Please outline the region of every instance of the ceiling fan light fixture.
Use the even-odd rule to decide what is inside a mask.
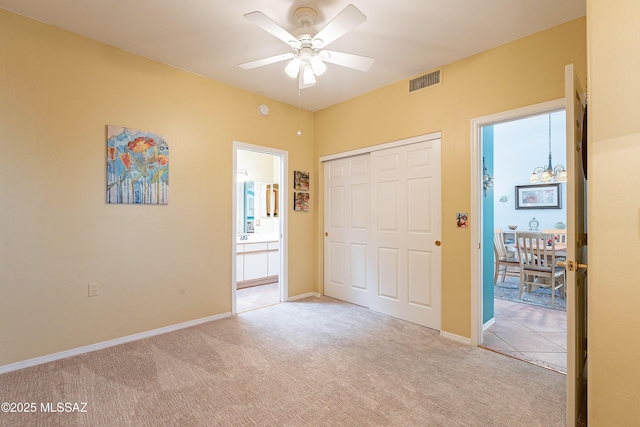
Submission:
[[[324,74],[327,68],[323,61],[322,60],[319,56],[319,55],[316,54],[311,57],[309,61],[314,74],[317,76],[320,76]]]
[[[289,77],[294,78],[298,77],[298,75],[300,71],[301,62],[302,62],[298,57],[294,57],[287,65],[285,68],[285,72]]]
[[[316,80],[311,64],[307,63],[303,66],[303,71],[302,69],[303,75],[303,80],[302,80],[304,85],[314,85],[316,82]]]

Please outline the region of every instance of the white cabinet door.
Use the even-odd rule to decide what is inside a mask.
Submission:
[[[269,252],[267,253],[268,263],[268,276],[279,276],[280,270],[280,255],[279,250],[273,250],[275,249],[279,249],[279,242],[269,242],[268,245]]]
[[[245,280],[244,277],[244,254],[240,253],[239,252],[236,256],[236,282],[241,282]]]
[[[244,280],[247,281],[266,277],[268,272],[267,243],[256,243],[254,244],[245,244],[244,263]]]
[[[236,247],[236,283],[244,281],[244,244],[237,244]]]

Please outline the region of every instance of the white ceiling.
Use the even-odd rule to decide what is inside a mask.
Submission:
[[[272,98],[311,111],[316,111],[376,89],[585,15],[587,0],[279,0],[275,1],[253,0],[0,0],[0,7],[154,60]],[[367,16],[367,21],[331,44],[331,50],[373,57],[376,61],[367,73],[329,64],[326,72],[314,87],[303,89],[298,100],[298,79],[291,79],[284,72],[285,61],[252,70],[240,69],[237,64],[285,53],[292,52],[288,46],[244,18],[244,14],[259,10],[290,32],[298,27],[292,16],[297,7],[312,7],[318,15],[314,28],[319,31],[350,2]]]

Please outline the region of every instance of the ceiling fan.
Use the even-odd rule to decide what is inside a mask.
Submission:
[[[286,60],[290,60],[285,69],[286,74],[293,78],[299,78],[299,88],[303,89],[316,85],[316,76],[322,75],[326,70],[326,62],[362,71],[368,71],[374,62],[374,58],[327,50],[323,48],[365,21],[367,17],[351,3],[344,9],[319,32],[315,32],[311,27],[315,22],[317,14],[315,10],[307,7],[298,8],[294,13],[294,18],[300,27],[290,33],[277,24],[261,12],[257,11],[245,14],[244,17],[287,44],[292,48],[293,52],[283,54],[250,62],[239,64],[242,69],[252,69]]]

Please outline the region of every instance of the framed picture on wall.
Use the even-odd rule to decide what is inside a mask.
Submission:
[[[106,200],[108,204],[146,204],[167,205],[169,193],[169,144],[163,136],[145,131],[113,125],[107,125],[107,177]]]
[[[309,197],[309,193],[303,192],[294,192],[294,210],[297,211],[308,212],[310,208]]]
[[[554,184],[519,185],[515,187],[516,196],[515,207],[517,209],[561,209],[561,186],[559,182]]]
[[[303,190],[308,191],[309,189],[309,174],[308,172],[300,171],[294,171],[294,189],[297,190]]]

